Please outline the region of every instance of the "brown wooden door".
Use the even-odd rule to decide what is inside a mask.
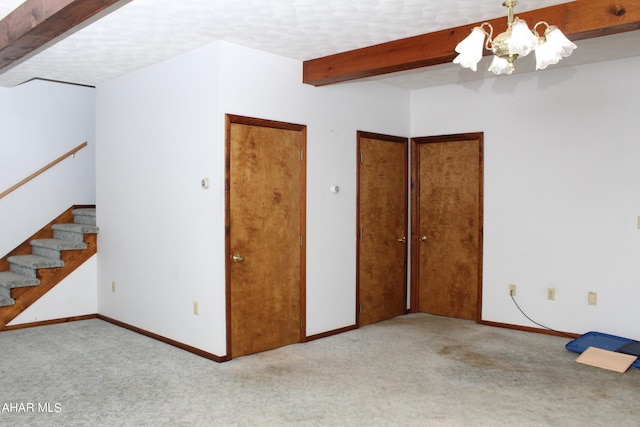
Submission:
[[[433,137],[417,138],[412,139],[412,167],[413,185],[412,218],[412,310],[457,318],[480,320],[481,315],[482,221],[483,134],[479,133]]]
[[[358,248],[357,283],[358,293],[358,325],[364,325],[388,319],[405,313],[407,306],[406,280],[407,272],[407,228],[408,206],[407,139],[403,138],[367,133],[358,131]]]
[[[305,136],[307,129],[303,126],[228,115],[227,120],[227,184],[227,282],[228,358],[236,357],[296,343],[304,339],[304,282],[305,260],[304,242],[305,170]]]

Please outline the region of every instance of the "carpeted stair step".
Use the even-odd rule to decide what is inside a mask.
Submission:
[[[39,285],[40,280],[36,278],[30,278],[23,275],[8,271],[2,271],[0,274],[0,287],[11,288],[34,286]]]
[[[80,208],[78,209],[73,209],[72,213],[74,217],[74,223],[79,224],[96,225],[96,208]]]
[[[99,229],[95,225],[81,224],[55,224],[51,226],[54,231],[54,239],[66,240],[74,242],[84,242],[84,234],[94,234],[98,233]]]
[[[96,208],[79,208],[72,210],[74,224],[54,224],[50,227],[53,231],[53,238],[41,239],[35,239],[30,242],[32,253],[27,255],[17,255],[8,257],[10,271],[0,271],[0,307],[14,305],[15,301],[11,295],[11,289],[21,287],[35,286],[40,284],[37,274],[37,269],[56,268],[64,267],[64,263],[61,259],[61,251],[72,250],[84,250],[89,247],[84,241],[84,234],[96,234],[100,231],[96,225]]]
[[[27,277],[23,275],[8,271],[2,271],[0,274],[0,306],[6,306],[13,305],[14,301],[11,297],[11,289],[21,287],[35,286],[40,284],[39,279]]]
[[[32,278],[36,278],[36,270],[42,268],[52,268],[61,267],[65,264],[62,260],[58,260],[32,254],[30,255],[19,255],[8,257],[7,260],[10,264],[10,271],[16,273]]]
[[[37,239],[30,242],[32,249],[32,254],[55,259],[61,259],[61,250],[82,250],[87,248],[86,243],[57,239]]]

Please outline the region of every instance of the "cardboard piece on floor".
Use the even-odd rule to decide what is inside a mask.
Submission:
[[[577,362],[621,373],[626,372],[632,364],[636,361],[637,357],[630,355],[615,352],[594,347],[588,347],[576,360]]]

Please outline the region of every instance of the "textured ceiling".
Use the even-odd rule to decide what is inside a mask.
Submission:
[[[0,86],[12,86],[34,78],[41,78],[95,86],[122,75],[218,40],[222,40],[300,60],[305,60],[484,20],[506,15],[500,0],[221,0],[133,0],[120,8],[62,40],[0,75]],[[440,77],[429,83],[416,72],[397,76],[378,78],[391,84],[407,87],[428,86],[445,82]],[[562,0],[521,0],[515,11],[520,12],[568,2]],[[20,4],[22,0],[3,0],[0,4],[0,19]]]

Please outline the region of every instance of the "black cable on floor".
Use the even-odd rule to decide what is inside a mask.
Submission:
[[[565,337],[572,339],[574,339],[574,337],[569,335],[565,333],[551,328],[537,322],[530,318],[521,308],[517,303],[513,295],[513,292],[510,292],[510,296],[513,302],[518,309],[528,320],[537,325],[543,328],[548,330],[559,334]]]

